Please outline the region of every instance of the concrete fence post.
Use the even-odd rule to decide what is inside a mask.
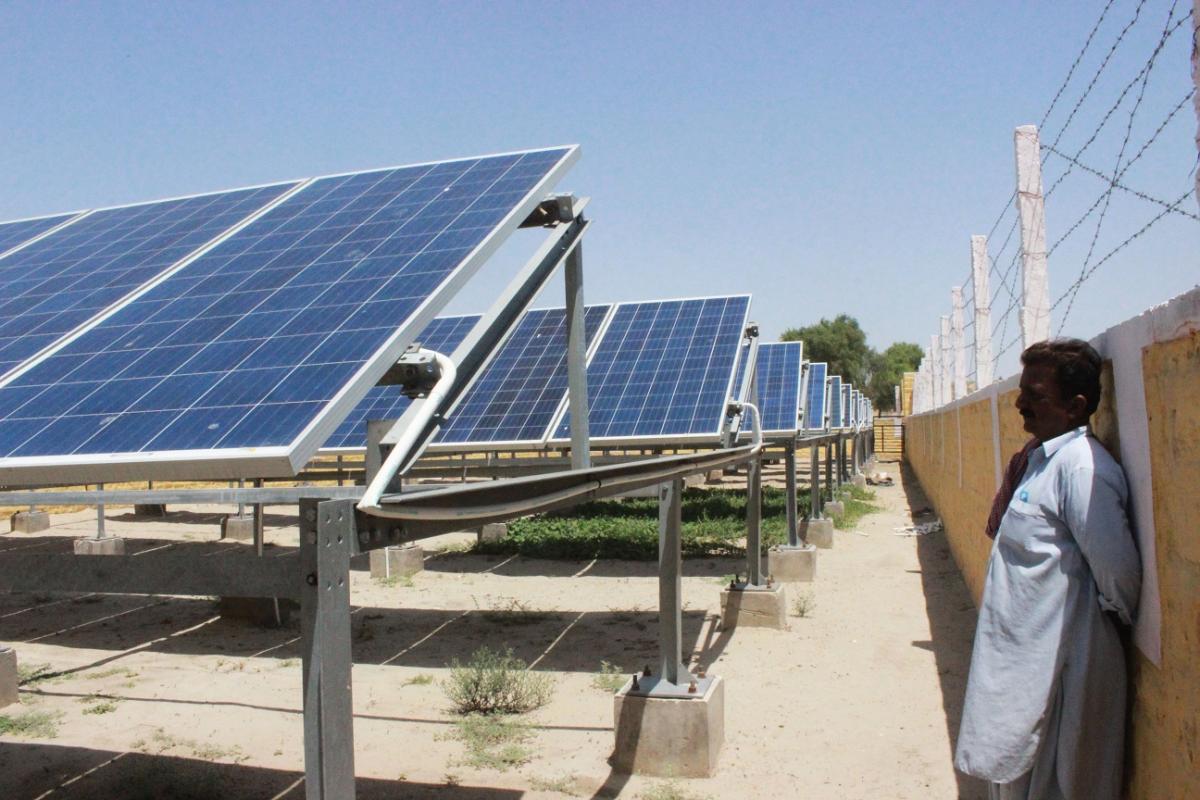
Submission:
[[[1050,332],[1045,220],[1039,137],[1037,126],[1025,125],[1017,128],[1014,133],[1016,157],[1017,181],[1016,199],[1020,222],[1022,257],[1022,293],[1020,318],[1023,348],[1049,338]]]
[[[982,388],[991,384],[993,379],[991,341],[989,267],[989,259],[986,236],[976,235],[971,237],[972,273],[973,278],[976,379],[977,388]]]

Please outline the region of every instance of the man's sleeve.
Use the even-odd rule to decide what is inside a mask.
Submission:
[[[1077,468],[1066,476],[1063,513],[1065,520],[1082,551],[1099,591],[1101,606],[1107,611],[1115,612],[1125,624],[1130,625],[1136,614],[1141,582],[1141,563],[1126,512],[1127,489],[1121,474],[1108,475],[1089,466]]]

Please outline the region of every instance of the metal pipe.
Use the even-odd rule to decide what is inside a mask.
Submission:
[[[789,443],[785,449],[785,480],[788,545],[795,548],[800,544],[798,527],[797,510],[797,489],[796,470],[795,447],[794,443]]]
[[[747,582],[754,587],[763,585],[761,554],[761,462],[757,457],[747,462],[747,497],[746,530]]]
[[[105,507],[103,503],[97,504],[97,531],[96,538],[101,539],[106,538],[105,521]],[[103,491],[104,487],[104,483],[97,483],[98,490]]]
[[[587,349],[583,284],[582,247],[580,243],[566,256],[564,274],[566,299],[568,394],[570,413],[571,461],[573,469],[585,469],[591,465],[589,430],[589,416],[586,369]]]
[[[678,686],[682,676],[688,676],[687,667],[681,663],[682,640],[682,601],[681,514],[683,483],[679,477],[659,486],[659,635],[661,674],[664,679]]]

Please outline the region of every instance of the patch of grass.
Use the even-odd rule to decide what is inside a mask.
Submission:
[[[557,778],[545,778],[535,777],[531,778],[530,785],[533,790],[552,792],[574,796],[579,795],[576,779],[574,775],[565,775]]]
[[[610,693],[615,692],[621,688],[627,679],[626,674],[616,665],[606,660],[601,662],[600,670],[592,679],[592,686],[596,689]]]
[[[883,507],[873,504],[876,492],[851,485],[842,494],[842,499],[845,509],[843,514],[833,516],[833,521],[836,528],[841,529],[851,529],[866,515],[880,511]]]
[[[244,762],[248,757],[239,746],[223,747],[207,743],[202,743],[169,734],[162,728],[157,728],[152,734],[149,742],[140,739],[130,744],[130,749],[153,755],[171,754],[176,755],[180,754],[210,761],[228,757],[236,763]]]
[[[106,699],[95,696],[91,696],[81,699],[81,702],[93,704],[84,708],[82,713],[88,715],[100,715],[110,713],[116,710],[117,706],[117,701],[113,699]]]
[[[658,501],[652,497],[590,502],[564,511],[539,515],[510,522],[507,536],[503,540],[476,543],[474,552],[502,555],[520,554],[527,557],[572,560],[589,560],[595,558],[634,560],[653,560],[657,558],[658,536]],[[746,555],[743,541],[745,534],[746,494],[744,490],[688,488],[684,493],[682,513],[682,549],[684,557],[699,558]],[[785,490],[764,486],[762,497],[762,528],[763,550],[786,541]],[[805,506],[806,498],[801,496],[800,505]]]
[[[49,739],[57,736],[58,730],[57,723],[61,716],[61,712],[38,711],[33,710],[10,715],[6,714],[0,714],[0,735],[20,737]]]
[[[638,795],[639,800],[707,800],[707,796],[695,795],[689,792],[672,779],[654,784]]]
[[[794,616],[802,618],[809,617],[816,608],[816,601],[812,591],[801,591],[794,597],[792,605],[792,612]]]
[[[132,669],[124,668],[113,668],[108,670],[86,673],[82,677],[89,679],[97,680],[116,676],[120,676],[126,678],[133,678],[138,677],[138,673]]]
[[[483,618],[491,622],[503,625],[529,625],[543,622],[552,615],[548,612],[535,610],[527,603],[517,598],[499,598],[492,603],[490,608],[482,612]]]
[[[467,756],[464,763],[475,768],[484,768],[505,771],[529,762],[534,754],[527,744],[534,736],[529,725],[505,715],[471,714],[456,721],[455,735],[466,746]]]
[[[397,574],[384,578],[379,578],[373,579],[376,585],[387,588],[413,588],[413,579],[411,575],[401,575]]]
[[[56,674],[48,663],[34,664],[24,664],[18,663],[18,685],[31,685],[40,682],[52,680],[56,678]]]
[[[531,672],[523,661],[513,655],[511,648],[501,652],[484,646],[475,651],[466,665],[455,659],[450,665],[451,673],[443,688],[458,714],[501,714],[526,712],[547,704],[553,692],[552,676]]]
[[[434,681],[434,676],[427,674],[421,674],[407,679],[402,682],[400,686],[419,686],[432,684]]]

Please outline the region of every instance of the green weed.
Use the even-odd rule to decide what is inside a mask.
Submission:
[[[551,676],[530,671],[523,661],[513,655],[511,648],[502,653],[484,646],[476,650],[465,665],[455,659],[450,665],[451,673],[443,688],[458,714],[502,714],[527,712],[546,704],[554,692]]]

